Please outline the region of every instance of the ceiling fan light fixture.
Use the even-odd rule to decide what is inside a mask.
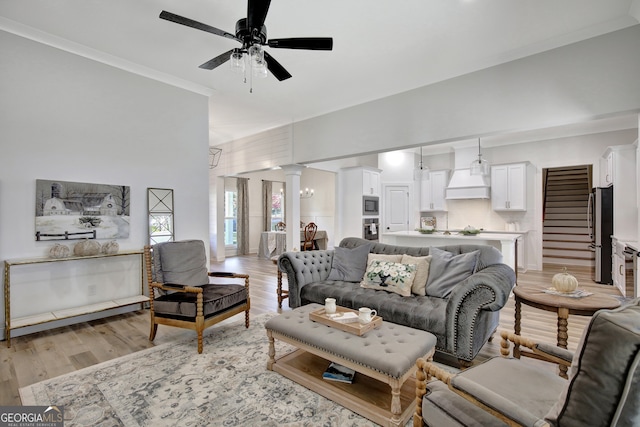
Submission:
[[[234,49],[230,56],[230,63],[231,69],[235,72],[240,74],[244,73],[245,69],[245,62],[244,55],[240,49]]]

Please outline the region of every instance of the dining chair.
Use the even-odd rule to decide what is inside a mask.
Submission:
[[[310,222],[305,226],[304,231],[304,239],[301,250],[305,251],[317,249],[315,241],[315,237],[318,227],[314,222]]]

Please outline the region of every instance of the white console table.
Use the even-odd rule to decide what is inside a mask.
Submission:
[[[10,348],[11,330],[59,320],[103,311],[136,304],[142,305],[150,299],[144,295],[144,266],[143,251],[123,251],[113,254],[100,254],[92,256],[57,258],[37,258],[5,260],[4,283],[5,327],[5,335],[8,347]],[[93,304],[53,311],[46,311],[39,314],[15,318],[11,318],[11,268],[21,266],[46,263],[69,262],[80,262],[110,257],[135,256],[140,256],[141,267],[140,274],[140,280],[141,286],[138,294],[123,298],[109,300]]]

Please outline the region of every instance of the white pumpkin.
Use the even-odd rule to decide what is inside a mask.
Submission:
[[[68,246],[57,243],[52,247],[50,248],[49,252],[49,256],[52,258],[64,258],[69,256],[70,254],[70,249]]]
[[[119,244],[115,241],[110,241],[102,245],[102,253],[107,254],[114,254],[118,253],[119,249]]]
[[[554,275],[552,279],[552,284],[555,289],[560,292],[567,293],[573,292],[577,289],[578,285],[578,280],[573,276],[567,272],[567,268],[563,266],[563,272]]]
[[[101,247],[100,243],[94,240],[85,239],[74,246],[74,254],[77,256],[89,256],[96,255],[100,253]]]

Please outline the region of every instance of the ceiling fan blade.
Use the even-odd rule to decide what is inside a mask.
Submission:
[[[305,38],[297,38],[275,39],[268,40],[268,46],[275,48],[302,49],[315,50],[332,50],[333,44],[333,39],[329,37],[309,37]]]
[[[242,41],[233,34],[227,32],[200,22],[168,12],[163,10],[159,16],[162,19],[197,29],[214,34],[220,36],[242,42]]]
[[[230,60],[230,56],[234,49],[233,49],[221,54],[214,58],[206,62],[199,66],[199,68],[210,70],[212,70]]]
[[[247,25],[250,30],[256,28],[261,29],[264,24],[271,0],[248,0],[247,21]]]
[[[282,81],[292,77],[290,73],[268,53],[269,52],[264,51],[264,56],[266,63],[267,61],[267,66],[269,70],[279,81]]]

